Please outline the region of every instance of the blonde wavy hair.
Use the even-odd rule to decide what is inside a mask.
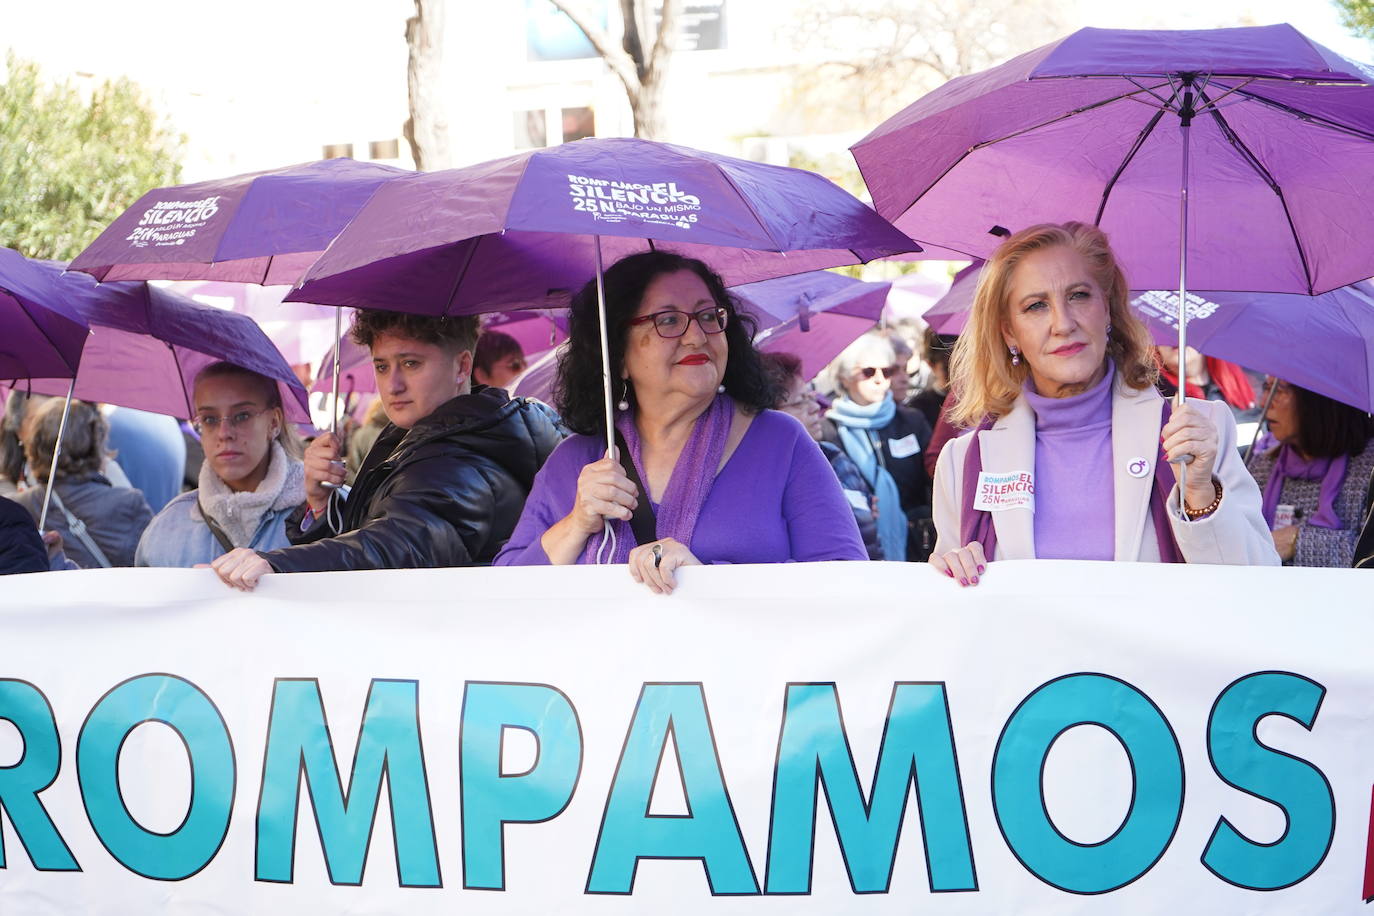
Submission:
[[[1016,267],[1028,254],[1056,246],[1068,247],[1084,257],[1106,298],[1111,329],[1106,350],[1124,383],[1140,391],[1153,385],[1158,373],[1150,334],[1129,305],[1129,286],[1105,235],[1098,227],[1078,222],[1059,224],[1038,224],[1022,230],[1006,240],[982,268],[970,316],[965,329],[953,348],[950,364],[951,390],[956,391],[959,399],[948,415],[951,422],[965,428],[1008,414],[1031,372],[1027,360],[1014,367],[1001,330],[1008,316],[1011,277]]]

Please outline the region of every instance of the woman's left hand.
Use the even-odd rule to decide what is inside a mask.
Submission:
[[[676,585],[673,571],[682,566],[702,565],[686,546],[672,538],[664,538],[634,548],[629,554],[628,563],[631,574],[635,581],[645,583],[655,594],[671,594]]]
[[[1213,478],[1219,447],[1219,433],[1216,425],[1204,411],[1186,402],[1181,408],[1175,409],[1168,424],[1163,428],[1161,437],[1166,456],[1172,464],[1176,457],[1187,454],[1193,456],[1184,474],[1187,484],[1184,495],[1187,506],[1193,509],[1202,509],[1214,501],[1216,493]],[[1182,465],[1173,464],[1173,470],[1177,480],[1180,476]]]

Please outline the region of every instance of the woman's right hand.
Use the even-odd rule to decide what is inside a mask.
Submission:
[[[344,463],[339,460],[338,445],[332,433],[325,432],[316,437],[306,449],[303,458],[306,499],[316,517],[322,515],[327,507],[331,491],[343,485],[345,478]]]
[[[606,518],[630,521],[637,504],[637,489],[616,458],[606,457],[583,467],[578,477],[576,500],[569,517],[578,530],[589,536],[601,532]]]
[[[981,542],[974,541],[959,549],[942,554],[932,554],[928,562],[943,573],[959,581],[961,586],[978,585],[980,576],[985,572],[987,563]]]

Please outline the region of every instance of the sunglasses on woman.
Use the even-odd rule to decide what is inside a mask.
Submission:
[[[665,310],[632,319],[627,324],[636,325],[651,322],[659,336],[666,339],[673,339],[683,336],[689,327],[691,320],[695,319],[703,332],[707,334],[721,333],[726,327],[729,315],[728,310],[722,307],[708,307],[692,313],[674,309]]]
[[[881,373],[884,379],[891,380],[899,371],[899,367],[895,365],[884,367],[862,367],[855,370],[856,375],[865,380],[872,379],[876,374]]]

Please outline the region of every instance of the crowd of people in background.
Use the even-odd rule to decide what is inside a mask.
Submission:
[[[1369,414],[1279,379],[1264,380],[1225,361],[1154,345],[1128,304],[1128,288],[1103,233],[1072,223],[1031,227],[1007,239],[985,267],[965,332],[958,339],[908,325],[876,328],[852,343],[817,380],[806,377],[797,356],[756,350],[753,321],[706,263],[663,251],[629,256],[607,269],[604,284],[615,407],[609,431],[603,403],[597,291],[591,282],[574,298],[551,405],[508,393],[527,363],[518,341],[471,318],[433,318],[377,311],[357,311],[351,333],[371,354],[379,392],[339,437],[312,429],[308,445],[286,417],[276,382],[227,362],[209,365],[196,376],[190,422],[73,400],[54,467],[63,400],[11,391],[0,430],[0,573],[118,566],[211,567],[234,588],[250,589],[272,572],[483,565],[619,563],[654,592],[673,592],[678,568],[697,564],[845,560],[928,561],[963,585],[976,585],[998,558],[1056,558],[1344,567],[1374,565],[1374,421]],[[1256,448],[1238,438],[1236,424],[1264,419],[1269,432]],[[988,503],[989,481],[1011,482],[1000,505]],[[1190,401],[1175,409],[1167,401],[1182,384]],[[45,532],[37,531],[51,474]],[[1180,479],[1171,461],[1191,455]],[[1015,480],[1034,481],[1020,501]]]

